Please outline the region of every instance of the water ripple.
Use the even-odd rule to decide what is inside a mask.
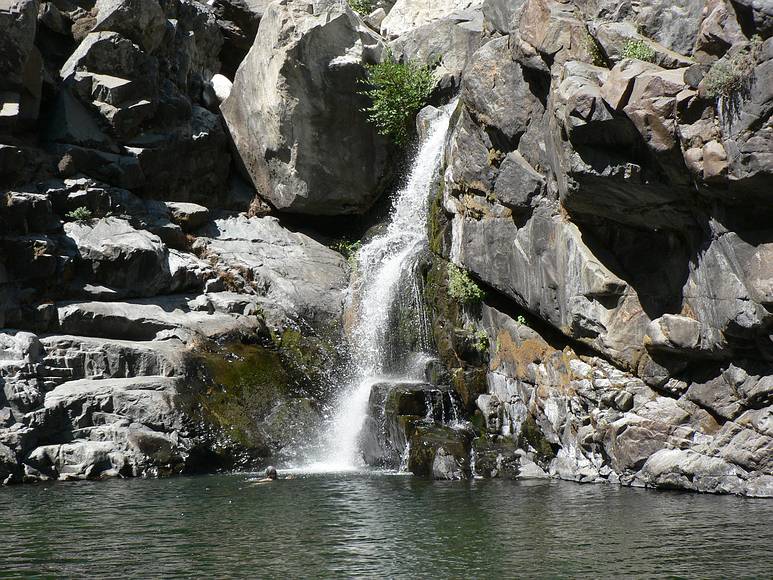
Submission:
[[[157,480],[132,480],[7,488],[1,491],[0,522],[5,545],[0,557],[1,578],[114,578],[375,577],[384,578],[593,577],[768,578],[773,567],[773,501],[550,482],[506,482],[502,481],[430,482],[395,475],[355,473],[302,476],[257,486],[242,474]]]

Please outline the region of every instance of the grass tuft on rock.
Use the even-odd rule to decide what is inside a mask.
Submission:
[[[93,216],[91,211],[87,207],[81,206],[65,214],[66,218],[76,221],[84,221],[92,219]]]
[[[751,41],[747,50],[740,51],[729,57],[716,61],[706,74],[702,82],[705,93],[710,98],[728,97],[744,88],[754,70],[761,47],[762,42],[759,36],[754,36]]]
[[[486,332],[482,330],[474,331],[474,340],[472,345],[475,350],[480,353],[484,353],[488,351],[489,343],[488,336]]]
[[[361,92],[372,99],[372,105],[366,111],[369,119],[377,128],[379,133],[388,137],[398,145],[402,146],[408,143],[413,135],[416,115],[427,103],[434,86],[434,79],[430,68],[414,62],[398,63],[390,55],[384,62],[367,66],[367,88]]]
[[[344,239],[334,242],[333,249],[342,254],[346,259],[352,269],[355,269],[357,264],[357,255],[362,246],[362,242],[359,240],[351,241]]]
[[[348,0],[349,6],[356,12],[361,15],[367,15],[371,13],[374,9],[375,4],[374,0]]]
[[[636,39],[629,39],[625,45],[622,52],[622,57],[627,58],[636,59],[647,62],[654,62],[657,53],[647,43],[642,40]]]
[[[586,32],[584,38],[584,44],[590,57],[591,63],[595,66],[603,67],[607,65],[598,42],[589,32]]]
[[[449,283],[448,290],[452,299],[462,304],[475,304],[481,302],[485,296],[485,292],[470,277],[468,272],[451,263],[448,266],[448,279]]]

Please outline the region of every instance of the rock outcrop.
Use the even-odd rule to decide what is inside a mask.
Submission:
[[[380,62],[384,52],[384,44],[342,0],[326,0],[322,2],[287,1],[271,4],[264,13],[255,43],[237,72],[232,91],[223,105],[223,112],[243,166],[259,193],[276,209],[297,213],[324,215],[361,213],[368,209],[383,190],[389,152],[387,142],[367,120],[363,109],[368,106],[368,99],[359,93],[366,77],[365,65]]]
[[[471,365],[450,348],[445,359],[459,373],[486,372],[485,385],[477,379],[477,407],[487,420],[486,434],[516,442],[510,453],[537,464],[541,473],[567,478],[754,495],[772,495],[770,467],[764,463],[773,449],[772,435],[751,418],[771,414],[770,398],[748,398],[746,385],[767,385],[773,375],[768,265],[771,261],[770,199],[760,197],[759,185],[773,183],[773,167],[767,159],[770,118],[767,73],[771,43],[762,24],[753,26],[728,3],[711,1],[709,9],[667,7],[657,2],[623,5],[527,0],[498,35],[485,40],[464,71],[460,99],[445,154],[444,182],[429,229],[433,251],[466,269],[487,287],[493,305],[527,316],[531,328],[488,306],[468,313],[489,336],[489,366]],[[741,87],[717,95],[707,93],[705,78],[728,70],[717,59],[733,45],[724,59],[747,63]],[[719,26],[730,42],[706,47],[708,31]],[[626,56],[632,42],[653,63]],[[721,6],[722,24],[707,21]],[[436,306],[438,321],[450,315]]]
[[[297,453],[312,436],[336,364],[349,266],[341,255],[303,234],[290,231],[274,217],[246,217],[263,207],[232,166],[228,132],[219,110],[230,84],[220,71],[224,13],[192,0],[100,0],[90,12],[73,4],[13,2],[0,6],[0,100],[0,329],[0,475],[5,482],[169,474],[251,465],[263,458]],[[233,16],[245,7],[233,5],[227,11],[253,40],[252,19]],[[316,37],[321,44],[340,41],[333,29],[323,29]],[[295,54],[287,61],[297,64],[304,54]],[[353,24],[357,17],[340,10]]]
[[[53,265],[40,272],[49,282],[26,278],[12,270],[3,287],[21,306],[5,323],[35,331],[5,330],[0,336],[0,384],[4,389],[0,403],[0,438],[5,452],[3,479],[7,483],[45,479],[75,479],[135,475],[163,475],[222,467],[247,466],[263,457],[299,452],[319,418],[317,402],[324,399],[328,369],[334,367],[349,266],[342,256],[305,236],[285,230],[272,218],[233,218],[206,223],[193,244],[199,256],[170,248],[147,229],[135,229],[127,220],[111,217],[64,223],[64,232],[41,239],[51,253],[37,258]],[[184,224],[208,217],[190,204],[168,204],[176,219]],[[35,267],[31,253],[21,256],[18,267]],[[21,243],[18,238],[5,238],[7,244]],[[56,284],[57,275],[70,284]]]

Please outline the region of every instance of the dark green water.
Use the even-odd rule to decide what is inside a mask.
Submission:
[[[428,482],[405,476],[376,474],[313,475],[264,485],[251,485],[243,474],[152,480],[124,480],[13,487],[0,490],[0,577],[152,578],[379,577],[448,578],[607,577],[770,578],[773,573],[773,501],[553,482]]]

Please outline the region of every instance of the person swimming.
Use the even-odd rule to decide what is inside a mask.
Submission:
[[[269,465],[266,469],[264,478],[258,481],[257,483],[266,483],[271,482],[278,479],[278,472],[274,466]]]
[[[269,465],[265,471],[264,478],[256,481],[254,480],[252,481],[256,484],[269,483],[275,480],[279,479],[277,469],[273,466]],[[281,478],[281,479],[290,480],[295,478],[291,473]]]

